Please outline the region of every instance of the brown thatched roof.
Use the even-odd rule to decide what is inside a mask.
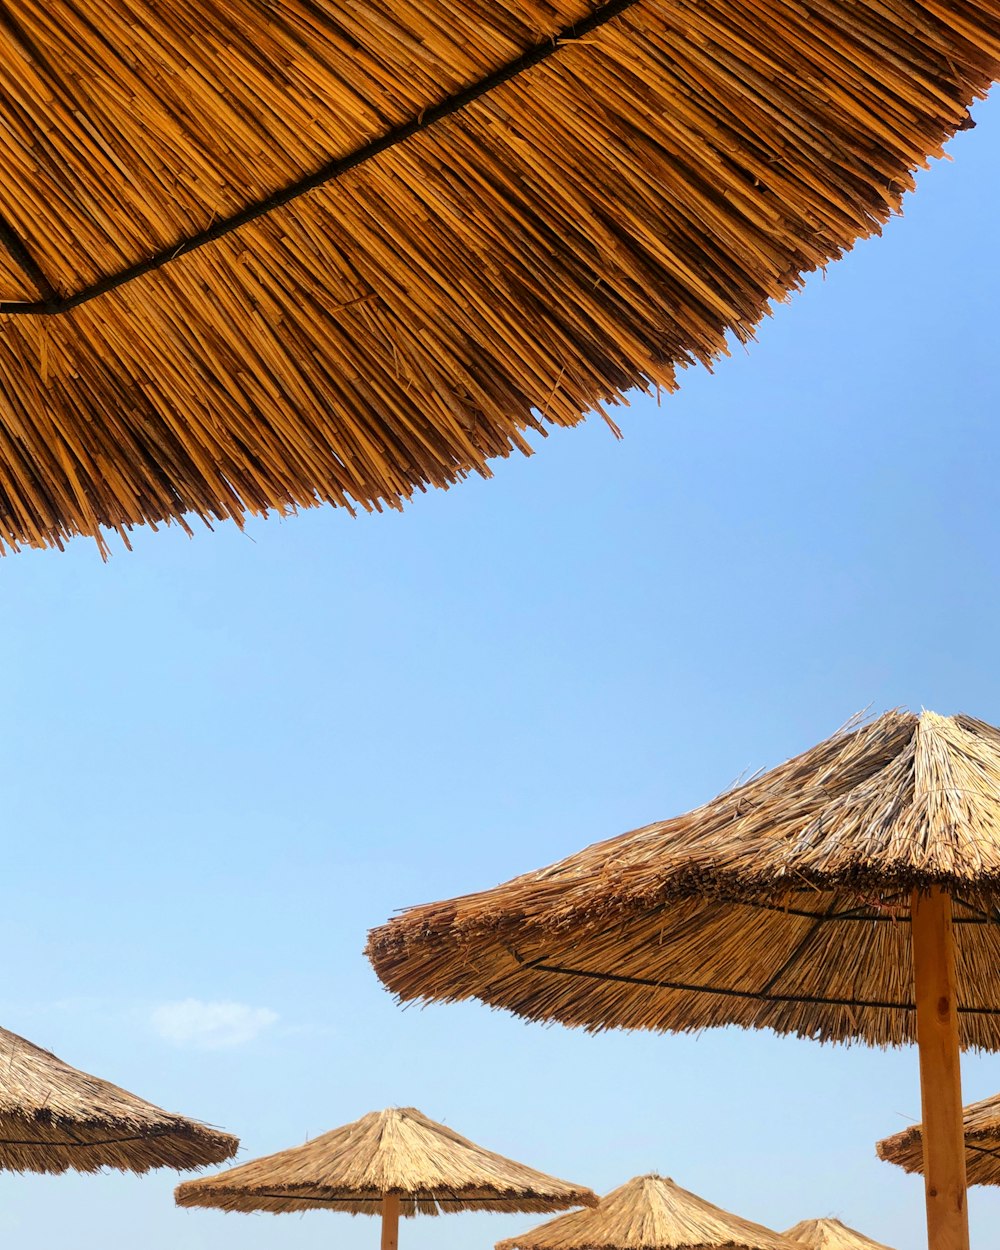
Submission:
[[[797,1245],[806,1247],[810,1250],[891,1250],[891,1248],[879,1243],[844,1225],[841,1221],[831,1218],[825,1218],[802,1221],[786,1231],[783,1236]]]
[[[731,1023],[812,1037],[894,1044],[914,1039],[909,913],[911,888],[936,883],[947,886],[954,899],[962,1044],[1000,1049],[1000,730],[970,717],[892,712],[846,731],[691,812],[597,844],[554,865],[481,893],[413,908],[370,934],[368,952],[381,979],[403,999],[455,1000],[475,997],[525,1017],[599,1029],[613,1027],[684,1030]]]
[[[526,1233],[497,1242],[496,1250],[720,1250],[724,1247],[736,1250],[790,1250],[787,1242],[774,1231],[731,1214],[676,1185],[673,1180],[652,1174],[635,1178],[603,1197],[594,1209],[573,1212],[546,1223]]]
[[[994,0],[704,0],[696,5],[655,0],[427,0],[253,0],[235,7],[220,0],[11,0],[0,17],[0,542],[59,545],[70,535],[196,516],[209,520],[325,502],[370,508],[396,505],[427,485],[445,486],[526,444],[524,432],[548,423],[564,426],[636,386],[674,387],[676,366],[719,356],[728,330],[744,341],[769,304],[886,221],[913,183],[911,173],[969,121],[967,107],[999,75],[1000,20]]]
[[[1000,1094],[971,1104],[963,1108],[963,1125],[966,1153],[966,1171],[968,1184],[1000,1185]],[[876,1143],[877,1154],[883,1160],[896,1164],[911,1173],[923,1173],[922,1124],[917,1124]]]
[[[223,1162],[236,1154],[239,1139],[183,1117],[165,1111],[108,1082],[78,1070],[14,1033],[0,1028],[0,1169],[22,1172],[60,1173],[70,1169],[92,1173],[104,1167],[141,1173],[160,1166],[186,1170]]]
[[[384,1194],[399,1195],[402,1216],[469,1210],[504,1212],[548,1212],[598,1201],[591,1190],[549,1176],[483,1148],[411,1108],[393,1108],[367,1114],[360,1119],[301,1145],[177,1187],[175,1197],[180,1206],[218,1208],[229,1211],[267,1211],[275,1213],[320,1208],[372,1215],[380,1214]]]

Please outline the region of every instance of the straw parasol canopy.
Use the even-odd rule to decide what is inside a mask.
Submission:
[[[963,1125],[967,1178],[970,1185],[1000,1185],[1000,1094],[971,1104],[963,1109]],[[920,1123],[875,1143],[879,1158],[902,1167],[906,1172],[915,1173],[923,1171],[923,1129]]]
[[[496,1243],[496,1250],[724,1250],[792,1250],[779,1233],[729,1213],[677,1185],[672,1179],[651,1174],[634,1178],[602,1198],[595,1209],[571,1212],[525,1233]]]
[[[967,1245],[958,1046],[1000,1047],[1000,730],[970,717],[896,711],[846,729],[798,757],[685,815],[646,826],[486,892],[411,909],[370,935],[368,951],[381,979],[403,999],[454,1000],[476,997],[533,1020],[556,1020],[594,1030],[617,1027],[680,1031],[733,1023],[824,1040],[861,1040],[878,1046],[919,1041],[926,1147],[934,1157],[927,1189],[934,1249],[961,1250]]]
[[[591,1190],[552,1177],[483,1148],[411,1108],[392,1108],[367,1114],[360,1119],[301,1145],[180,1186],[174,1191],[177,1205],[247,1212],[264,1211],[278,1213],[318,1208],[382,1217],[382,1250],[396,1250],[399,1218],[462,1211],[521,1212],[549,1212],[598,1201]]]
[[[785,1239],[810,1250],[891,1250],[891,1248],[875,1241],[844,1225],[841,1221],[831,1218],[804,1220],[782,1233]]]
[[[1000,73],[1000,20],[994,0],[634,0],[246,0],[7,0],[0,9],[0,532],[3,545],[62,545],[69,536],[198,517],[208,522],[325,502],[367,510],[399,505],[416,491],[449,484],[528,444],[529,431],[572,424],[636,386],[673,388],[678,368],[723,354],[728,331],[745,342],[771,302],[885,223],[913,183],[912,173],[970,121],[968,107]]]
[[[141,1173],[160,1166],[188,1170],[225,1161],[236,1153],[239,1143],[237,1138],[176,1114],[169,1113],[104,1080],[71,1067],[56,1056],[9,1031],[0,1028],[0,1169],[21,1172],[61,1173],[71,1169],[88,1173],[108,1168]]]

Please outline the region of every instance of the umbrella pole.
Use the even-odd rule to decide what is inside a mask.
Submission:
[[[398,1194],[391,1194],[385,1193],[382,1198],[381,1250],[397,1250],[398,1244],[398,1230],[400,1211],[400,1198]]]
[[[922,1137],[929,1250],[969,1250],[966,1171],[962,1106],[954,944],[950,895],[936,886],[926,891],[913,891],[911,906],[911,932],[922,1107]]]

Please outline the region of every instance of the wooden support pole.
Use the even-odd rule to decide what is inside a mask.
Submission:
[[[398,1231],[400,1212],[400,1197],[396,1194],[383,1194],[382,1202],[381,1250],[398,1250]]]
[[[966,1170],[962,1107],[954,941],[950,895],[936,887],[925,892],[913,891],[911,907],[913,964],[922,1107],[922,1139],[929,1250],[969,1250]]]

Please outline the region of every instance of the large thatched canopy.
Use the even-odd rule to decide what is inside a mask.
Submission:
[[[556,1020],[594,1030],[613,1027],[688,1030],[729,1023],[824,1039],[896,1044],[914,1039],[914,995],[910,937],[910,890],[917,885],[944,884],[953,896],[961,1038],[964,1046],[1000,1047],[1000,730],[969,717],[893,712],[844,732],[685,815],[646,826],[482,893],[412,908],[371,934],[368,950],[380,978],[403,999],[455,1000],[475,997],[533,1020]]]
[[[876,1250],[892,1250],[888,1246],[877,1242],[846,1226],[840,1220],[833,1218],[821,1218],[802,1221],[784,1232],[783,1236],[802,1250]]]
[[[9,1031],[0,1028],[0,1169],[22,1172],[60,1173],[71,1169],[90,1173],[105,1167],[140,1173],[162,1166],[185,1170],[223,1162],[237,1153],[238,1139],[176,1114],[169,1113],[104,1080],[71,1067],[56,1056]]]
[[[445,486],[518,448],[534,426],[575,424],[586,411],[636,386],[674,386],[676,366],[718,356],[728,330],[744,341],[769,304],[886,221],[912,183],[911,173],[969,121],[968,106],[999,75],[1000,19],[994,0],[465,0],[197,0],[5,0],[0,12],[0,543],[60,544],[70,535],[197,516],[210,520],[322,502],[369,508],[396,505],[427,485]]]
[[[504,1212],[549,1212],[598,1201],[591,1190],[555,1178],[487,1150],[411,1108],[392,1108],[370,1114],[299,1146],[249,1162],[215,1175],[180,1184],[175,1194],[178,1205],[237,1211],[289,1212],[313,1208],[372,1215],[382,1214],[385,1195],[398,1196],[400,1216],[470,1210]]]
[[[732,1214],[677,1185],[672,1179],[653,1174],[636,1177],[602,1198],[594,1209],[572,1212],[522,1234],[498,1242],[495,1250],[723,1250],[791,1250],[787,1242],[776,1232]]]
[[[963,1109],[963,1126],[968,1184],[1000,1185],[1000,1094],[971,1104]],[[882,1159],[900,1166],[909,1173],[923,1172],[923,1125],[916,1124],[876,1143],[877,1154]]]

